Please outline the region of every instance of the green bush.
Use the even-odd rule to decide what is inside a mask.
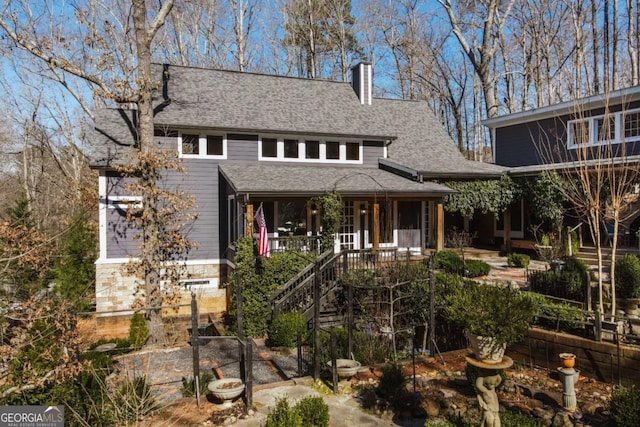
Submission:
[[[268,345],[275,347],[287,347],[291,348],[296,347],[298,333],[302,334],[304,340],[304,334],[307,329],[307,324],[302,314],[298,312],[287,312],[278,314],[271,323],[268,330]]]
[[[589,273],[590,269],[589,265],[583,260],[574,256],[568,256],[563,259],[564,263],[564,270],[566,271],[580,273],[584,278]]]
[[[344,328],[333,328],[336,338],[336,358],[350,358],[348,351],[348,331]],[[321,330],[320,337],[320,358],[321,366],[324,367],[328,366],[327,363],[331,361],[331,346],[330,333]]]
[[[392,402],[399,402],[407,395],[406,384],[407,380],[403,375],[401,366],[397,364],[385,364],[382,369],[382,373],[377,390],[378,394],[384,398],[392,400]]]
[[[529,285],[531,290],[546,295],[578,301],[584,301],[586,298],[586,275],[578,271],[574,270],[563,269],[559,271],[540,271],[532,273],[529,277]]]
[[[276,399],[276,404],[268,413],[265,427],[303,427],[303,421],[301,416],[295,409],[290,407],[289,403],[286,397]]]
[[[546,425],[538,420],[527,414],[516,412],[506,411],[500,413],[501,423],[502,427],[543,427]]]
[[[565,303],[558,303],[547,300],[543,295],[532,292],[528,292],[528,296],[533,301],[536,308],[535,318],[533,323],[537,325],[555,329],[563,329],[563,330],[580,327],[584,317],[582,310],[576,306]]]
[[[89,311],[91,307],[91,299],[94,295],[95,268],[94,264],[97,257],[96,244],[96,234],[86,213],[79,211],[71,219],[71,228],[64,236],[54,270],[56,289],[64,299],[74,302],[75,308],[80,311]]]
[[[134,348],[140,348],[145,344],[149,334],[149,332],[144,315],[141,313],[134,313],[130,321],[129,338],[128,336],[129,341]]]
[[[534,302],[527,294],[516,289],[491,285],[484,285],[467,279],[464,283],[452,283],[445,298],[444,310],[449,321],[466,329],[469,333],[486,337],[493,337],[500,343],[510,344],[519,340],[526,332],[533,318],[536,308]]]
[[[306,427],[326,427],[329,423],[329,410],[328,406],[320,396],[310,396],[302,399],[295,405],[294,409],[298,414],[302,421],[302,425]]]
[[[619,291],[619,296],[623,298],[640,298],[640,260],[635,254],[626,254],[616,260],[616,272],[615,276],[616,282],[616,286]]]
[[[525,254],[517,253],[510,253],[507,258],[507,264],[509,267],[524,268],[528,267],[530,262],[530,256]]]
[[[464,264],[465,268],[465,273],[466,277],[471,277],[469,278],[484,276],[489,273],[491,268],[489,264],[481,260],[469,259],[471,260],[466,260]]]
[[[614,390],[609,405],[609,409],[614,427],[635,427],[640,426],[640,389],[633,385],[631,387]]]
[[[242,290],[244,332],[246,336],[261,337],[267,333],[268,327],[268,320],[271,314],[272,306],[269,299],[289,280],[315,260],[315,254],[296,251],[274,252],[269,259],[255,256],[255,243],[252,238],[242,237],[236,244],[236,254],[235,263],[236,267],[229,277],[229,284],[234,287],[239,285]],[[236,292],[232,291],[231,296],[232,307],[226,318],[235,322],[237,312]]]
[[[464,265],[461,257],[455,250],[446,249],[436,252],[434,259],[434,267],[437,269],[441,269],[448,273],[454,273],[459,274],[463,269]]]

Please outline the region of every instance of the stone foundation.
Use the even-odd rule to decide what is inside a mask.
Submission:
[[[130,309],[135,300],[134,293],[138,285],[137,279],[130,276],[123,276],[122,271],[123,263],[96,263],[96,310],[99,317],[122,316],[127,317],[131,314]],[[190,304],[192,290],[196,295],[200,314],[218,314],[226,310],[226,291],[220,287],[221,281],[221,270],[227,270],[222,266],[215,264],[201,264],[199,265],[188,265],[187,270],[190,275],[189,280],[204,278],[214,278],[218,286],[204,285],[196,285],[183,291],[180,304]],[[163,314],[167,316],[190,316],[191,311],[190,307],[181,307],[177,310],[165,310]]]

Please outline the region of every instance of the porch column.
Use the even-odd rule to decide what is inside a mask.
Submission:
[[[511,208],[509,207],[504,211],[503,218],[503,239],[504,239],[503,243],[506,250],[509,251],[511,248]]]
[[[373,226],[372,247],[373,251],[377,251],[379,249],[380,235],[380,207],[379,203],[374,203],[373,206],[373,222],[372,220]]]
[[[436,250],[442,250],[444,247],[444,210],[442,200],[441,200],[436,203],[435,216],[435,223],[434,225],[436,229]]]
[[[245,224],[245,236],[251,238],[253,235],[253,229],[254,215],[253,204],[251,203],[247,203],[246,205]]]

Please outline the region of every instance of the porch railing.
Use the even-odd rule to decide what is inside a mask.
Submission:
[[[268,238],[270,252],[280,252],[290,250],[295,250],[305,252],[314,252],[320,254],[321,248],[321,240],[320,236],[282,236],[280,237],[270,237]]]

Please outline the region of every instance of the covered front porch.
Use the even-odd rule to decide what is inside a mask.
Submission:
[[[229,226],[228,244],[235,242],[240,236],[254,234],[254,215],[260,209],[264,216],[271,250],[276,251],[292,245],[304,250],[318,250],[318,240],[327,231],[323,229],[323,206],[319,201],[323,195],[330,193],[338,195],[341,203],[341,218],[333,239],[334,252],[346,250],[373,250],[394,248],[399,251],[420,254],[429,249],[442,249],[444,245],[444,224],[442,198],[451,192],[449,188],[435,183],[414,181],[377,168],[281,166],[224,164],[221,168],[221,173],[228,185],[226,195]],[[268,185],[258,175],[269,178]]]

